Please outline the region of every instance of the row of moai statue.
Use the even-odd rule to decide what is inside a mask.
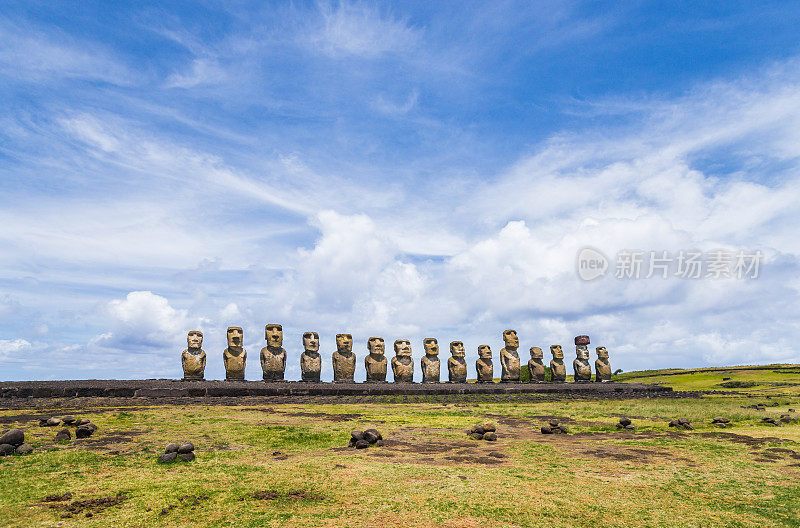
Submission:
[[[267,324],[265,330],[266,346],[259,352],[264,381],[284,381],[287,354],[282,345],[284,335],[280,324]],[[247,353],[243,346],[243,331],[241,327],[227,327],[228,345],[223,354],[227,380],[244,380]],[[334,382],[353,382],[355,373],[356,356],[352,349],[353,340],[351,334],[336,334],[337,349],[332,355]],[[195,330],[188,333],[187,342],[188,348],[181,353],[185,380],[203,380],[207,354],[202,349],[203,332]],[[303,352],[300,357],[301,381],[320,382],[322,358],[319,352],[320,340],[317,332],[305,332],[303,336]],[[501,382],[520,382],[519,340],[515,330],[507,330],[502,333],[505,346],[500,352],[501,366]],[[368,355],[364,359],[367,382],[386,382],[388,361],[385,355],[385,343],[382,337],[370,337],[367,342]],[[395,382],[413,382],[414,370],[410,340],[399,339],[394,342],[395,355],[390,362]],[[425,353],[421,360],[422,383],[439,383],[440,379],[439,345],[435,338],[425,338],[423,342]],[[575,338],[576,358],[573,363],[575,382],[591,382],[591,367],[589,363],[589,336],[582,335]],[[464,345],[461,341],[454,341],[450,343],[451,356],[448,360],[448,382],[463,383],[468,379]],[[493,382],[494,370],[490,345],[479,345],[476,364],[477,382]],[[530,347],[531,358],[528,363],[531,382],[544,382],[546,370],[541,347]],[[566,369],[561,345],[551,345],[551,382],[566,382]],[[595,382],[611,382],[611,370],[606,347],[596,347],[597,359],[595,363]]]

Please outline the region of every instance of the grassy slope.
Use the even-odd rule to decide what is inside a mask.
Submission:
[[[699,399],[663,399],[513,403],[309,405],[151,407],[107,410],[101,408],[74,415],[89,416],[100,428],[94,438],[64,446],[52,445],[55,429],[39,428],[31,421],[21,423],[38,452],[28,456],[0,459],[0,517],[3,526],[367,526],[776,526],[800,526],[800,462],[778,447],[800,453],[800,423],[778,428],[760,424],[760,418],[800,409],[798,386],[755,386],[753,395],[726,395]],[[77,500],[126,493],[127,501],[89,517],[60,518],[60,513],[37,504],[44,495],[70,491]],[[800,382],[800,375],[741,370],[731,373],[708,372],[651,378],[687,390],[710,389],[724,377],[784,383]],[[400,444],[361,451],[337,449],[346,445],[350,430],[373,426]],[[190,438],[197,446],[197,461],[161,467],[154,460],[167,441]],[[467,440],[463,430],[484,417],[498,424],[499,441],[492,443]],[[324,500],[302,499],[256,500],[249,494],[269,488],[280,491],[305,490],[323,496]],[[570,420],[571,435],[543,436],[537,430],[550,414]],[[665,422],[680,416],[692,419],[696,431],[676,434]],[[637,425],[636,433],[619,433],[614,426],[618,415],[629,415]],[[717,414],[731,418],[736,425],[721,431],[707,422]],[[753,402],[778,403],[764,411],[741,408]],[[209,496],[197,505],[178,498],[188,494]],[[0,415],[16,415],[21,411],[0,411]],[[492,451],[506,458],[488,457]]]

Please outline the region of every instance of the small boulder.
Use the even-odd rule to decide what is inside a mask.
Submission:
[[[15,447],[23,444],[25,440],[24,439],[24,433],[21,429],[15,428],[16,429],[11,429],[1,436],[0,437],[0,444],[10,444]]]
[[[730,422],[730,420],[726,418],[719,416],[712,418],[712,423],[722,423],[726,424]]]
[[[375,444],[375,445],[380,447],[385,445],[383,439],[379,439]]]
[[[87,427],[88,428],[93,432],[95,432],[98,428],[96,425],[91,422],[88,422],[84,424],[83,423],[83,427]]]
[[[476,440],[482,440],[484,436],[483,434],[476,432],[472,432],[468,435],[472,438]]]
[[[351,432],[351,437],[349,443],[350,448],[355,446],[357,442],[364,439],[363,435],[363,431],[354,430],[352,431]]]
[[[194,451],[195,447],[191,442],[185,442],[180,445],[177,452],[180,454],[184,454],[189,453]]]
[[[631,423],[625,426],[624,427],[625,430],[635,430],[635,426]]]
[[[375,444],[378,440],[382,439],[382,436],[378,430],[373,428],[363,431],[362,439],[366,441],[370,444]]]
[[[94,430],[89,427],[85,425],[83,425],[76,428],[75,433],[76,438],[88,438],[93,434]]]
[[[74,417],[70,416],[66,416],[61,419],[61,421],[66,425],[72,425],[74,424],[76,420]]]
[[[480,424],[476,424],[478,425],[473,426],[471,430],[469,431],[472,433],[476,433],[482,435],[486,432],[482,425]]]
[[[619,419],[619,424],[623,427],[625,427],[631,424],[632,423],[630,419],[626,417],[623,417]]]
[[[483,439],[489,441],[495,441],[497,440],[497,436],[495,432],[491,431],[489,431],[483,435]]]
[[[12,444],[2,443],[4,444],[0,444],[0,456],[7,456],[13,454],[15,451],[15,446],[11,445]]]
[[[193,452],[189,451],[189,452],[182,453],[178,453],[177,456],[180,460],[185,462],[189,462],[195,459],[195,455]]]
[[[179,446],[180,448],[179,444],[175,443],[169,443],[165,448],[165,454],[168,453],[178,452]]]
[[[549,426],[542,426],[541,429],[541,433],[544,434],[552,434],[553,432],[551,427]]]
[[[553,419],[549,421],[549,425],[552,427],[558,427],[559,425],[559,420],[555,419]]]
[[[57,417],[50,417],[46,422],[47,426],[54,427],[52,426],[57,426],[61,423],[61,419]]]
[[[493,424],[489,423],[485,423],[480,425],[483,427],[484,433],[489,432],[496,432],[496,426]]]
[[[61,429],[56,435],[54,439],[55,443],[60,443],[67,442],[71,440],[71,434],[69,430],[67,429]]]
[[[164,463],[170,463],[176,460],[177,456],[177,452],[172,452],[170,453],[165,453],[159,456],[158,458],[158,462],[163,464]]]
[[[16,448],[15,453],[21,455],[26,455],[32,453],[34,449],[33,448],[30,444],[22,444]]]
[[[85,425],[90,423],[90,420],[86,418],[81,418],[77,420],[76,420],[75,424],[76,426]]]
[[[569,434],[569,430],[563,425],[559,425],[558,428],[560,432],[565,434]]]
[[[370,444],[365,440],[361,439],[363,440],[358,440],[355,444],[355,448],[358,449],[363,449],[368,448]]]

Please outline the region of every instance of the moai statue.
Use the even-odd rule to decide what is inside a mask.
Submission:
[[[591,368],[589,362],[589,356],[588,345],[590,342],[589,337],[585,335],[576,336],[574,340],[576,347],[576,358],[573,362],[574,376],[574,382],[591,382]]]
[[[337,334],[336,338],[337,350],[332,353],[332,362],[334,374],[334,382],[353,382],[354,378],[356,357],[352,350],[352,334]]]
[[[285,350],[282,346],[283,333],[282,332],[282,325],[271,323],[265,326],[265,338],[267,342],[267,346],[261,349],[260,358],[263,374],[263,381],[284,381],[284,377],[287,355]]]
[[[566,382],[566,371],[563,359],[564,357],[561,345],[551,345],[550,350],[553,358],[550,363],[551,375],[551,382]]]
[[[423,342],[425,354],[421,359],[422,381],[424,383],[438,383],[440,380],[440,361],[438,356],[439,350],[438,341],[434,338],[425,338]]]
[[[543,351],[538,347],[531,347],[530,350],[531,359],[529,360],[528,365],[530,376],[530,382],[541,382],[545,381],[546,368],[543,363]]]
[[[410,341],[405,339],[399,339],[394,342],[395,357],[392,358],[391,364],[394,378],[394,382],[404,382],[413,383],[414,365],[411,356],[412,353]]]
[[[204,380],[204,370],[206,362],[206,353],[202,349],[203,333],[197,330],[188,332],[187,339],[187,349],[182,352],[181,357],[184,375],[182,380]]]
[[[500,352],[501,366],[501,382],[519,382],[520,378],[520,360],[518,352],[519,341],[516,331],[509,329],[502,333],[505,346]]]
[[[385,356],[385,346],[384,339],[380,337],[370,337],[367,342],[368,354],[365,358],[366,378],[366,382],[386,382],[387,368],[387,359]]]
[[[477,382],[480,383],[493,382],[493,371],[492,352],[489,345],[480,345],[478,348],[478,353],[479,357],[476,362]]]
[[[227,327],[227,341],[228,345],[223,354],[224,365],[226,372],[226,380],[244,380],[247,352],[242,346],[243,340],[243,331],[241,327]]]
[[[607,349],[604,347],[596,347],[597,360],[595,362],[595,378],[596,382],[610,382],[612,378],[612,373],[609,361],[609,355]]]
[[[451,383],[465,383],[467,378],[467,367],[465,357],[465,351],[463,342],[459,341],[452,341],[450,344],[450,350],[451,356],[448,360],[448,381]]]
[[[308,382],[320,382],[321,370],[321,356],[319,353],[319,336],[317,332],[305,332],[303,335],[303,344],[304,350],[300,357],[301,369],[301,381]]]

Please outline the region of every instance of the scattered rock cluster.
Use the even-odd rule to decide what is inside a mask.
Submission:
[[[711,423],[716,426],[721,428],[730,427],[734,424],[730,423],[730,419],[719,416],[713,418]]]
[[[761,423],[774,426],[781,427],[785,424],[783,423],[789,423],[782,420],[784,419],[779,419],[768,417],[767,417],[760,419]]]
[[[176,443],[171,443],[166,446],[164,454],[163,454],[158,457],[158,463],[170,463],[179,460],[186,462],[189,462],[195,459],[194,451],[195,447],[192,442],[184,442],[180,444]]]
[[[668,423],[669,427],[673,427],[681,429],[689,430],[693,430],[695,428],[691,424],[689,420],[685,418],[680,418],[676,420],[673,420]]]
[[[97,426],[86,418],[77,419],[72,416],[41,418],[38,424],[43,427],[54,427],[62,424],[71,427],[75,427],[75,438],[88,438],[97,430]],[[54,439],[55,443],[63,443],[71,440],[72,435],[68,429],[62,428],[56,435]]]
[[[619,419],[619,423],[615,426],[619,429],[628,430],[635,430],[635,426],[632,423],[630,419],[626,417],[623,417]]]
[[[371,428],[363,431],[353,430],[351,433],[351,437],[348,445],[357,449],[363,449],[369,447],[370,445],[383,446],[384,444],[383,438],[380,432],[377,429]]]
[[[569,430],[563,425],[559,424],[559,420],[553,419],[549,421],[549,423],[541,428],[541,434],[568,434]]]
[[[487,423],[483,424],[477,424],[470,429],[467,434],[472,438],[478,440],[495,441],[497,440],[496,427],[492,424]]]
[[[11,429],[0,436],[0,456],[5,456],[13,454],[17,454],[24,455],[33,452],[33,447],[25,443],[24,432],[20,429]]]
[[[762,403],[757,403],[759,404],[753,404],[745,406],[742,406],[742,408],[749,409],[761,410],[762,411],[766,410],[766,405]]]

